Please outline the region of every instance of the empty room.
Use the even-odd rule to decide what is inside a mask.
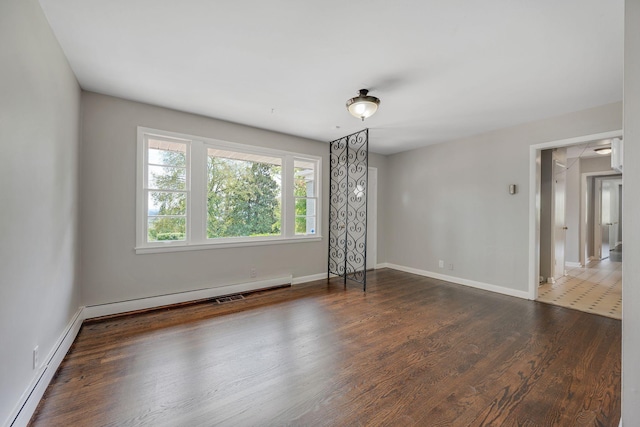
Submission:
[[[639,200],[640,173],[640,3],[633,0],[571,0],[560,2],[428,2],[161,1],[1,0],[0,5],[0,165],[0,426],[574,426],[635,426],[640,418],[640,294]]]

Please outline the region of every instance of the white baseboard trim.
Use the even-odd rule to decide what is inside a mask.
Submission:
[[[186,302],[212,298],[219,296],[263,289],[281,285],[293,284],[292,275],[276,278],[184,292],[125,301],[84,307],[80,307],[59,338],[35,375],[16,406],[2,426],[7,427],[23,427],[27,425],[36,409],[47,387],[75,339],[84,320],[104,316]],[[327,273],[301,277],[296,279],[297,283],[325,278]]]
[[[529,293],[526,291],[520,291],[495,285],[485,283],[467,279],[432,272],[398,265],[390,263],[387,263],[387,267],[393,269],[419,275],[432,278],[454,283],[479,289],[493,292],[524,299],[529,299]]]
[[[84,318],[87,319],[159,307],[175,304],[212,298],[220,296],[259,290],[281,285],[292,284],[292,275],[276,278],[209,288],[137,299],[90,306],[85,307],[85,314]]]
[[[327,274],[325,271],[324,273],[320,273],[312,275],[304,276],[297,277],[292,280],[291,284],[294,285],[305,283],[318,280],[327,279]],[[380,263],[375,266],[375,269],[387,268],[390,265],[387,263]],[[334,274],[331,274],[330,277],[338,277]]]
[[[31,382],[21,397],[18,403],[8,418],[4,425],[7,427],[22,427],[28,424],[50,382],[75,339],[84,320],[83,307],[80,307],[57,340],[49,354],[43,359],[43,363],[34,376]]]
[[[92,318],[163,306],[173,304],[210,298],[218,296],[263,289],[275,286],[289,284],[299,284],[326,278],[326,273],[298,277],[294,279],[290,275],[277,278],[184,292],[92,306],[80,307],[59,338],[43,364],[34,377],[31,383],[25,391],[14,409],[5,422],[4,427],[23,427],[27,425],[36,409],[38,404],[51,380],[75,339],[84,320]],[[528,293],[466,279],[459,278],[389,263],[380,263],[375,268],[388,268],[437,279],[516,297],[527,299]]]
[[[575,268],[582,267],[582,264],[578,262],[565,262],[565,267]]]
[[[292,284],[292,285],[296,285],[313,281],[327,279],[327,273],[319,273],[314,275],[304,276],[298,277],[293,279]],[[339,276],[333,273],[329,274],[329,278],[334,278]],[[378,266],[377,264],[376,269],[381,268],[379,264]]]
[[[293,279],[291,283],[292,285],[296,285],[309,282],[318,280],[327,279],[327,274],[326,272],[324,273],[320,273],[312,275],[304,276],[297,277]]]

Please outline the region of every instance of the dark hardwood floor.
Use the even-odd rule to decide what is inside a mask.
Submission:
[[[208,302],[85,323],[33,416],[30,426],[354,426],[618,426],[620,410],[621,324],[618,320],[464,287],[384,268],[370,274],[366,295],[356,283],[344,288],[340,280],[322,281],[249,295],[246,299],[222,305]]]

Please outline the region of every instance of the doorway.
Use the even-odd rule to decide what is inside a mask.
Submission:
[[[580,244],[580,266],[584,266],[592,261],[607,258],[607,256],[602,257],[602,246],[601,209],[602,197],[600,193],[601,185],[602,180],[612,179],[618,182],[621,190],[622,186],[622,175],[618,174],[613,171],[600,171],[583,173],[581,179],[581,187],[583,191],[581,194],[581,212],[584,212],[585,218],[581,225]],[[621,252],[621,240],[622,220],[621,215],[622,197],[618,189],[617,200],[618,204],[617,215],[618,221],[617,228],[619,236],[613,247],[620,243],[619,249]]]
[[[618,175],[599,177],[592,177],[593,183],[590,187],[593,189],[593,248],[590,260],[598,260],[611,259],[612,262],[621,261],[622,243],[621,235],[622,225],[621,195],[622,193],[622,174]]]
[[[595,151],[594,147],[609,142],[614,138],[620,138],[622,131],[613,131],[597,134],[589,135],[544,143],[530,146],[530,157],[529,204],[530,208],[529,223],[529,298],[533,300],[538,299],[538,288],[541,281],[540,267],[541,263],[540,249],[544,238],[550,247],[552,240],[545,232],[545,237],[541,237],[541,217],[540,213],[541,201],[541,180],[542,152],[549,149],[560,148],[579,150],[578,155],[572,155],[567,158],[565,175],[569,179],[568,170],[572,173],[571,179],[575,182],[580,182],[580,174],[575,175],[580,169],[576,167],[575,158],[582,158],[588,150]],[[584,188],[576,195],[570,197],[578,197],[578,201],[574,201],[566,206],[567,211],[574,208],[574,221],[564,225],[566,233],[571,235],[571,248],[567,247],[564,251],[568,258],[565,262],[565,266],[570,268],[585,267],[586,259],[582,263],[579,259],[581,251],[579,250],[585,237],[582,227],[585,218],[583,208],[579,206]],[[609,169],[609,174],[616,173]],[[576,210],[580,214],[575,214]]]
[[[598,135],[570,141],[564,147],[559,140],[554,147],[547,146],[536,150],[536,199],[540,205],[535,208],[540,227],[536,230],[539,262],[536,279],[541,285],[529,290],[533,298],[542,302],[619,319],[621,318],[622,296],[621,231],[622,225],[621,202],[622,175],[612,169],[611,155],[602,155],[602,148],[611,145],[611,138],[603,138]]]

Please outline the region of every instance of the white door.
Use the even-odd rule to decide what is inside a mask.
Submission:
[[[565,211],[566,199],[566,180],[565,165],[555,160],[553,169],[554,175],[553,195],[554,199],[554,222],[553,229],[554,239],[553,243],[554,249],[554,266],[553,270],[554,278],[557,279],[565,275],[565,259],[566,223],[566,215]]]
[[[375,269],[377,264],[377,168],[369,167],[368,170],[368,181],[367,204],[367,248],[366,246],[367,255],[366,266],[367,270]]]

